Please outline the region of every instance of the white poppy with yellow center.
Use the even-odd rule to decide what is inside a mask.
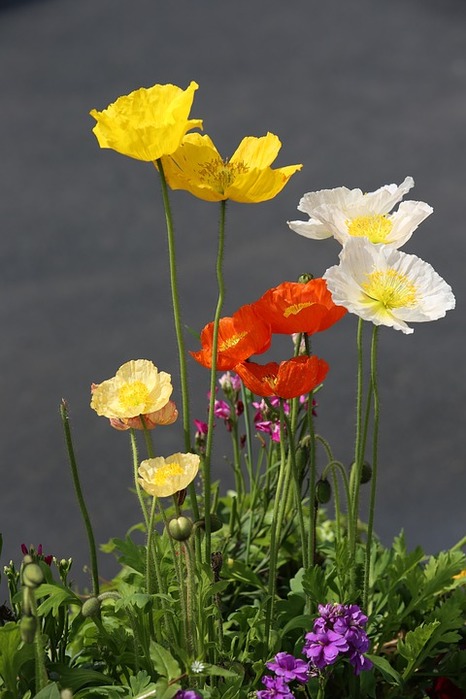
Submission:
[[[190,453],[176,453],[166,458],[160,457],[152,458],[142,461],[138,469],[139,476],[138,480],[143,489],[152,496],[163,497],[171,496],[177,492],[184,489],[193,481],[197,474],[199,469],[200,459],[198,455]]]
[[[124,419],[152,413],[161,410],[169,401],[173,388],[170,374],[159,370],[150,360],[140,359],[130,361],[121,366],[114,377],[99,384],[92,386],[92,394],[91,407],[101,416]]]
[[[412,177],[407,177],[400,185],[392,184],[384,186],[371,193],[364,193],[359,189],[349,189],[345,187],[309,192],[302,197],[298,206],[299,210],[309,215],[309,221],[288,221],[289,227],[299,234],[312,239],[323,239],[334,236],[343,246],[352,237],[366,238],[373,244],[384,244],[398,249],[408,240],[419,225],[423,221],[432,213],[433,209],[427,203],[415,201],[406,201],[401,203],[395,212],[389,213],[393,208],[414,185]]]
[[[435,271],[432,266],[414,255],[409,255],[385,245],[374,246],[364,238],[353,238],[347,242],[340,254],[340,264],[329,268],[323,276],[331,293],[335,304],[343,306],[350,312],[377,325],[387,325],[408,334],[414,332],[407,322],[424,322],[441,318],[450,310],[455,307],[455,298],[450,287]]]

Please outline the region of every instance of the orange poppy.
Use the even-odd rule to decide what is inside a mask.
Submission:
[[[275,395],[284,399],[291,399],[307,393],[319,385],[325,378],[329,368],[328,363],[314,355],[312,356],[302,355],[279,363],[273,362],[262,365],[252,362],[243,362],[235,367],[235,371],[240,377],[247,388],[255,394],[264,397]]]
[[[272,333],[280,333],[284,334],[301,333],[312,334],[326,329],[338,321],[347,313],[347,309],[334,303],[330,292],[324,279],[318,278],[305,283],[293,282],[284,282],[278,286],[269,290],[257,301],[253,305],[257,313],[270,324]]]
[[[244,305],[231,317],[221,318],[219,324],[216,369],[224,371],[232,369],[239,363],[256,354],[261,354],[269,349],[271,342],[271,332],[269,323],[258,315],[252,305]],[[214,323],[212,322],[205,326],[201,333],[202,350],[191,353],[195,360],[207,368],[211,368]]]

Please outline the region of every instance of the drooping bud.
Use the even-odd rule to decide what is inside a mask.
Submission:
[[[364,484],[368,483],[371,479],[372,475],[372,467],[368,461],[364,461],[361,469],[360,484]],[[355,466],[355,462],[353,461],[350,468],[352,470]]]
[[[330,482],[326,479],[319,479],[316,484],[316,501],[320,504],[325,504],[330,501],[332,492]]]
[[[211,526],[211,532],[215,532],[220,530],[223,526],[223,522],[215,514],[211,514],[210,522]],[[205,530],[205,519],[203,518],[195,522],[194,526]]]
[[[99,614],[100,610],[101,604],[100,600],[96,597],[91,597],[86,600],[83,604],[81,608],[81,612],[84,617],[87,618],[93,617]]]
[[[36,563],[29,563],[24,566],[22,574],[22,581],[24,585],[32,589],[34,589],[44,582],[44,575],[40,566]]]
[[[169,521],[167,527],[169,533],[171,537],[177,541],[186,541],[191,535],[193,529],[193,525],[192,521],[188,518],[184,516],[180,516]]]

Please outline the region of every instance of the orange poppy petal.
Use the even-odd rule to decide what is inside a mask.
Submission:
[[[315,388],[324,380],[329,368],[328,364],[324,360],[314,356],[299,356],[279,363],[273,362],[263,365],[252,362],[243,362],[235,367],[235,371],[240,377],[247,388],[257,395],[264,397],[276,395],[284,399],[294,398],[307,393]]]

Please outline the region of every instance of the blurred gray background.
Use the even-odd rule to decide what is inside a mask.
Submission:
[[[74,556],[74,577],[80,580],[88,558],[84,530],[74,497],[58,412],[61,397],[68,400],[83,485],[99,543],[125,532],[139,517],[137,500],[129,493],[132,477],[128,435],[115,432],[89,409],[89,385],[110,377],[128,358],[150,358],[178,384],[177,354],[171,315],[165,229],[158,180],[153,167],[99,148],[91,131],[94,122],[88,113],[141,86],[170,82],[186,87],[192,79],[199,83],[192,112],[226,157],[245,135],[278,134],[284,144],[276,165],[305,164],[275,201],[255,206],[230,204],[227,223],[225,315],[260,296],[266,289],[308,270],[318,276],[337,261],[339,246],[333,241],[309,241],[289,231],[285,220],[301,217],[295,209],[303,192],[342,185],[370,190],[412,174],[417,185],[407,197],[429,202],[435,211],[404,248],[430,262],[455,290],[458,308],[436,323],[417,325],[411,337],[384,327],[380,333],[381,455],[376,529],[386,543],[404,526],[410,547],[420,543],[430,552],[452,545],[465,534],[466,438],[465,354],[466,4],[463,0],[236,0],[232,3],[208,0],[134,0],[11,0],[0,4],[0,219],[2,242],[0,250],[0,387],[1,531],[4,537],[3,563],[20,559],[20,543],[39,545],[59,557]],[[177,191],[173,196],[184,323],[197,330],[212,318],[214,307],[218,208]],[[315,338],[314,350],[332,365],[326,386],[319,396],[318,430],[332,442],[337,457],[349,463],[353,449],[356,318],[348,316],[329,332]],[[205,418],[208,372],[190,361],[193,417]],[[157,452],[166,455],[183,447],[181,423],[155,432]],[[214,476],[231,485],[230,470],[219,452],[214,464]],[[115,568],[105,555],[102,570],[109,575]],[[197,349],[197,342],[188,334],[188,347]]]

